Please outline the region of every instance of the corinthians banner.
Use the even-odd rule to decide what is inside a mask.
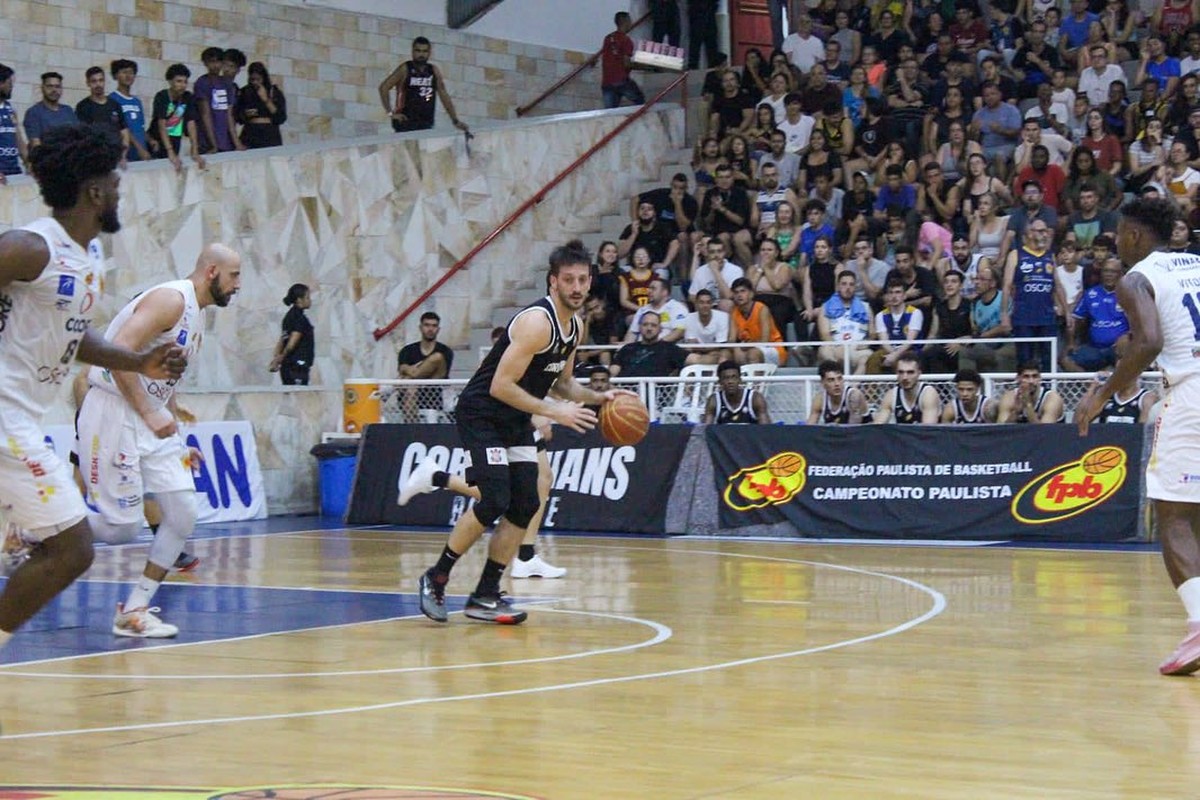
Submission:
[[[1143,427],[1094,424],[1087,439],[1081,439],[1073,426],[886,426],[709,426],[706,438],[713,462],[721,527],[790,522],[800,535],[945,539],[1075,539],[1091,541],[1120,541],[1137,533]]]
[[[665,530],[667,502],[690,431],[686,425],[652,425],[646,437],[636,446],[613,446],[595,431],[582,435],[556,425],[547,449],[555,478],[541,527],[551,529],[661,533]],[[433,457],[444,471],[462,474],[467,456],[453,425],[372,424],[365,428],[347,519],[347,523],[440,526],[452,525],[473,501],[444,490],[417,496],[403,508],[395,505],[399,490],[411,472],[427,455]]]

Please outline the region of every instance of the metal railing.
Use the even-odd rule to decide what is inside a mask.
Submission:
[[[603,48],[601,48],[580,65],[540,94],[539,96],[529,103],[518,107],[515,111],[517,117],[523,117],[564,86],[569,83],[585,70],[594,67],[597,62],[603,54]],[[632,23],[631,30],[635,29],[649,20],[651,13],[647,12]]]
[[[473,258],[526,213],[545,199],[547,194],[596,153],[643,116],[655,105],[678,86],[686,87],[687,74],[685,71],[636,111],[624,118],[622,122],[529,198],[485,237],[387,325],[377,329],[372,334],[377,342],[401,324],[412,312],[416,310],[454,275],[468,264]],[[686,93],[683,100],[686,105]]]

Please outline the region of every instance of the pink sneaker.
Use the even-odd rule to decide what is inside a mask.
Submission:
[[[1200,670],[1200,622],[1188,621],[1188,634],[1172,654],[1159,668],[1161,675],[1189,675]]]

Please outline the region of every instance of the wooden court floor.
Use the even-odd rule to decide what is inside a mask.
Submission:
[[[1200,798],[1200,680],[1159,677],[1155,667],[1183,634],[1182,612],[1156,553],[632,538],[559,537],[544,542],[543,553],[571,571],[563,581],[514,581],[513,595],[529,601],[530,620],[520,627],[488,627],[456,615],[440,626],[414,613],[414,581],[444,543],[444,535],[371,530],[298,532],[198,541],[204,567],[186,592],[209,586],[337,589],[394,604],[396,613],[366,622],[15,664],[0,667],[0,798],[33,797],[3,788],[33,784],[196,788],[197,798],[247,786],[441,787],[441,793],[246,793],[226,796],[628,798]],[[104,550],[89,576],[94,581],[125,581],[140,569],[146,546]],[[479,571],[480,555],[473,552],[457,570],[450,592],[466,595]],[[230,624],[257,611],[249,603],[219,612]],[[105,631],[110,617],[100,612],[81,624]]]

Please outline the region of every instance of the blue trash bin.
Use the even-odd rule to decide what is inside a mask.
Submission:
[[[320,507],[321,516],[343,518],[347,512],[357,461],[358,444],[338,442],[317,445],[310,451],[318,460]]]

